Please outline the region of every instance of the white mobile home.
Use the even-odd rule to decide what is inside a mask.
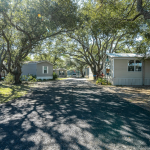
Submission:
[[[143,54],[122,53],[121,53],[111,53],[107,54],[108,57],[106,62],[105,62],[103,71],[105,75],[106,73],[106,66],[109,66],[110,71],[108,77],[109,83],[110,81],[112,85],[150,85],[150,59],[145,59],[147,60],[143,61],[142,62]],[[144,77],[144,82],[143,80]]]
[[[22,75],[30,75],[28,74],[36,75],[36,78],[39,79],[53,79],[53,64],[49,63],[51,62],[45,61],[27,61],[29,62],[24,62],[24,64],[22,66]]]
[[[58,77],[67,77],[67,70],[62,68],[58,68],[60,69],[53,69],[53,73],[54,71],[56,73]]]

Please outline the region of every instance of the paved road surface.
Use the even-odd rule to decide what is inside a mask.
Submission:
[[[67,80],[43,83],[31,93],[24,97],[20,98],[14,102],[0,105],[0,150],[72,150],[126,150],[130,149],[135,150],[150,150],[150,112],[143,109],[128,102],[122,100],[100,87],[96,87],[92,85],[85,80],[81,79],[69,79]]]

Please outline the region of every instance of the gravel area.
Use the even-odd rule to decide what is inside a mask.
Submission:
[[[109,91],[110,92],[115,93],[118,97],[123,98],[123,99],[135,104],[138,106],[139,106],[149,111],[150,111],[150,86],[136,86],[128,87],[124,86],[122,87],[118,87],[112,86],[114,87],[106,87],[105,89]]]
[[[126,101],[112,93],[102,87],[98,87],[83,79],[69,79],[58,81],[38,83],[29,94],[14,101],[3,104],[0,105],[0,150],[150,150],[150,112],[131,103]]]

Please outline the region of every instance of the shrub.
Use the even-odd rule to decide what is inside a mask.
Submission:
[[[37,82],[37,79],[36,78],[31,78],[33,79],[29,81],[33,82]]]
[[[33,80],[33,79],[32,75],[28,75],[27,80],[29,81]]]
[[[27,76],[26,75],[22,75],[20,78],[21,81],[27,81]]]
[[[55,80],[57,77],[57,75],[54,71],[53,73],[53,79]]]
[[[30,75],[25,76],[27,75],[22,75],[20,79],[23,81],[27,81],[36,82],[37,81],[36,76],[37,75],[32,75],[28,74]]]
[[[5,85],[6,84],[10,84],[14,83],[15,79],[14,81],[14,76],[12,74],[8,73],[4,80]]]
[[[100,84],[104,85],[108,85],[106,84],[110,85],[112,84],[105,79],[103,78],[98,78],[96,82],[96,84],[102,83]]]
[[[42,81],[42,79],[38,79],[37,81]]]

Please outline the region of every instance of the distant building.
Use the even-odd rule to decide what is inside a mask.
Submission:
[[[67,70],[62,68],[58,68],[60,69],[53,69],[53,73],[54,71],[56,73],[58,77],[67,77]]]
[[[53,64],[49,63],[51,62],[45,61],[26,61],[28,62],[24,62],[22,66],[22,75],[30,75],[28,74],[36,75],[36,78],[39,79],[53,79]]]

